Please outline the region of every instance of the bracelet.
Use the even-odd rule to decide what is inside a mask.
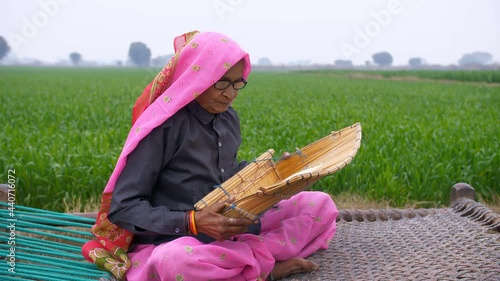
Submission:
[[[195,211],[193,210],[191,210],[189,214],[189,228],[192,234],[194,235],[198,235],[198,233],[196,228],[195,217]]]

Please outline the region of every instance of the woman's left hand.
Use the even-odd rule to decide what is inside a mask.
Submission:
[[[258,224],[258,220],[254,221],[244,218],[229,218],[221,214],[226,206],[226,202],[220,202],[212,205],[208,206],[200,211],[195,212],[195,222],[198,232],[203,233],[219,241],[223,241],[228,239],[233,236],[247,232],[248,225],[254,224]]]

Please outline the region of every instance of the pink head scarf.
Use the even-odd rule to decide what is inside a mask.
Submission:
[[[244,65],[243,78],[246,80],[251,70],[249,55],[236,43],[223,34],[211,32],[197,33],[191,41],[183,43],[183,47],[179,47],[179,36],[173,41],[180,50],[172,59],[177,59],[170,86],[144,110],[133,125],[117,163],[114,171],[103,193],[112,192],[116,180],[124,166],[126,157],[148,133],[190,102],[220,79],[231,67],[244,58]]]
[[[180,109],[184,107],[216,82],[234,65],[243,59],[244,63],[243,78],[246,80],[251,70],[249,55],[235,42],[225,35],[213,32],[201,32],[194,31],[178,37],[174,40],[175,55],[150,84],[146,88],[135,104],[133,111],[133,125],[129,133],[114,170],[104,190],[101,205],[96,222],[92,230],[98,241],[90,241],[83,246],[82,251],[85,257],[96,264],[101,269],[109,271],[120,279],[131,265],[126,253],[132,240],[132,234],[125,230],[113,224],[107,219],[113,191],[117,180],[125,165],[127,157],[136,147],[138,143],[155,128],[163,123]],[[122,266],[117,266],[118,262]]]

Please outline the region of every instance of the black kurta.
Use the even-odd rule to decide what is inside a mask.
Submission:
[[[220,184],[229,178],[245,165],[245,161],[238,165],[237,152],[241,143],[240,124],[237,114],[231,106],[226,112],[214,115],[204,109],[194,100],[176,113],[144,138],[127,158],[126,164],[115,185],[110,211],[108,217],[111,222],[135,234],[133,244],[159,244],[187,234],[185,218],[185,212],[194,209],[193,205]]]

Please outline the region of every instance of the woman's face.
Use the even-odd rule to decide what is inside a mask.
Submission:
[[[225,90],[221,90],[217,89],[212,85],[204,92],[196,98],[196,101],[206,110],[210,113],[215,114],[221,113],[226,111],[238,94],[238,91],[234,89],[232,85]],[[223,80],[233,82],[239,81],[243,79],[243,72],[244,64],[243,59],[229,69],[219,80]]]

